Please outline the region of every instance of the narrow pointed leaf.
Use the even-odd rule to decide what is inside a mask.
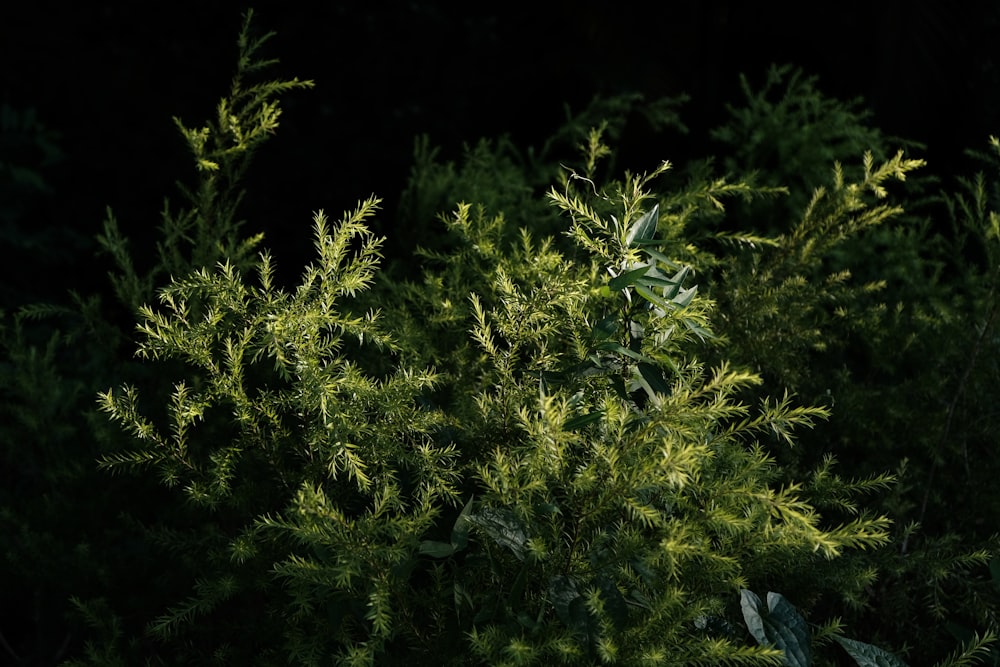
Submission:
[[[468,545],[468,536],[471,524],[469,518],[474,499],[470,498],[457,518],[453,527],[451,535],[451,543],[457,552],[463,549]]]
[[[613,290],[620,290],[635,285],[641,277],[645,276],[650,271],[651,267],[647,265],[643,265],[639,267],[632,269],[621,274],[609,281],[608,287]]]
[[[648,301],[665,310],[675,310],[677,307],[673,300],[669,301],[647,287],[641,285],[637,285],[634,290]]]
[[[697,285],[695,285],[690,288],[683,290],[676,296],[671,301],[680,307],[684,307],[688,306],[697,292]]]
[[[649,357],[629,349],[617,343],[609,342],[600,343],[597,347],[598,350],[616,352],[634,359],[641,361],[656,364],[655,360]]]
[[[567,431],[572,431],[579,430],[590,424],[600,421],[604,415],[604,411],[597,411],[586,414],[577,416],[566,421],[563,425],[563,429]]]
[[[673,268],[677,267],[677,263],[659,251],[648,247],[643,249],[643,252],[667,267]]]

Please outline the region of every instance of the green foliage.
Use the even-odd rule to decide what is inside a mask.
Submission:
[[[790,667],[805,667],[812,664],[812,659],[809,630],[805,620],[783,596],[772,592],[767,594],[767,606],[765,607],[759,597],[751,591],[743,590],[741,594],[741,605],[745,622],[753,637],[762,645],[772,645],[782,651],[784,663]]]
[[[760,94],[743,81],[747,101],[714,136],[732,147],[720,176],[708,159],[679,172],[664,161],[647,173],[618,172],[612,145],[628,114],[677,129],[676,100],[647,103],[637,94],[596,101],[535,153],[503,139],[470,144],[461,162],[447,162],[422,138],[399,218],[408,229],[388,245],[372,231],[381,200],[370,196],[332,225],[322,210],[314,215],[314,258],[295,285],[282,286],[260,236],[242,236],[240,182],[256,149],[277,128],[279,96],[311,82],[247,80],[274,61],[260,60],[248,15],[240,35],[238,72],[213,121],[193,130],[176,121],[196,163],[197,185],[181,189],[182,208],[166,203],[154,265],[140,268],[110,213],[99,241],[115,262],[113,292],[137,318],[134,361],[117,351],[126,334],[106,322],[98,299],[75,297],[73,308],[24,308],[2,330],[3,442],[29,442],[32,449],[4,446],[6,492],[0,499],[5,565],[28,582],[12,588],[20,601],[39,578],[30,565],[64,574],[85,638],[68,664],[528,665],[533,664],[823,665],[840,663],[965,665],[993,659],[998,594],[994,528],[1000,505],[992,495],[997,291],[1000,262],[1000,170],[975,176],[927,201],[921,161],[891,148],[858,108],[827,99],[798,71],[774,68]],[[98,489],[90,520],[67,532],[75,502]],[[146,563],[149,571],[118,581],[128,560]],[[977,156],[1000,168],[1000,142],[991,139],[992,153]],[[773,591],[763,602],[751,590],[794,591],[796,605]],[[34,328],[58,316],[70,325]]]
[[[804,434],[802,447],[781,462],[790,476],[832,451],[856,475],[865,476],[896,468],[900,481],[883,505],[898,520],[893,548],[878,551],[879,584],[855,604],[852,622],[876,629],[871,636],[878,642],[904,646],[919,624],[920,653],[942,655],[952,639],[944,620],[982,629],[996,628],[997,590],[983,583],[983,569],[997,546],[995,495],[987,492],[996,473],[988,443],[996,425],[992,407],[996,370],[990,353],[997,246],[990,217],[997,205],[996,156],[974,152],[990,171],[958,180],[956,190],[941,189],[933,178],[910,178],[921,161],[891,160],[890,180],[907,176],[906,186],[864,187],[873,171],[869,157],[856,178],[844,180],[838,167],[831,184],[816,183],[812,202],[792,209],[794,225],[776,222],[765,213],[750,211],[746,224],[757,229],[776,229],[778,245],[745,246],[736,262],[721,262],[716,295],[724,319],[715,324],[728,341],[728,355],[759,370],[764,378],[763,393],[789,387],[831,408],[832,418],[822,434]],[[861,126],[864,116],[832,112],[826,131],[833,136],[869,136],[874,155],[892,154],[877,132]],[[720,136],[749,136],[757,127],[767,127],[780,108],[761,103],[739,113]],[[839,103],[794,98],[819,94],[796,85],[794,77],[780,96],[785,110]],[[853,180],[872,208],[854,209],[842,184]],[[768,141],[789,152],[801,138],[793,131]],[[833,141],[800,146],[797,155],[807,155],[844,145]],[[814,168],[798,164],[797,171],[814,175]],[[784,161],[765,173],[784,172]],[[768,298],[753,302],[750,293],[766,294]]]
[[[830,344],[830,330],[838,327],[860,328],[882,308],[877,304],[866,303],[866,295],[880,291],[885,285],[880,280],[858,285],[852,283],[850,268],[830,269],[830,255],[842,244],[902,213],[902,207],[882,203],[887,196],[886,186],[891,180],[904,181],[908,173],[924,164],[922,160],[904,160],[901,150],[891,159],[877,166],[871,153],[865,153],[861,179],[846,183],[842,167],[835,163],[831,187],[818,187],[798,222],[786,233],[773,237],[770,243],[743,247],[742,252],[719,263],[717,280],[720,305],[724,319],[720,328],[745,363],[771,375],[779,386],[801,388],[813,351],[823,352]]]
[[[884,160],[891,156],[885,149],[887,142],[879,129],[870,124],[871,116],[859,98],[846,102],[825,96],[818,87],[819,79],[789,65],[773,65],[767,70],[763,85],[755,89],[746,74],[740,74],[741,104],[728,104],[729,122],[711,131],[711,137],[725,147],[723,165],[726,171],[751,174],[767,185],[789,187],[790,194],[781,207],[771,206],[769,211],[757,210],[757,214],[769,221],[769,231],[781,231],[784,222],[794,219],[808,203],[810,191],[826,181],[829,165],[875,150],[875,159]]]
[[[906,667],[906,663],[892,653],[876,646],[842,636],[839,627],[833,627],[812,633],[805,619],[793,605],[781,594],[768,592],[766,606],[753,591],[743,590],[741,594],[741,605],[745,622],[749,631],[761,646],[772,646],[781,651],[782,664],[792,667],[809,667],[817,663],[812,645],[828,644],[831,639],[845,651],[859,667]],[[974,635],[958,650],[938,665],[949,665],[953,667],[976,664],[988,653],[988,646],[997,640],[991,632],[982,637]]]
[[[223,257],[243,269],[253,263],[255,249],[263,239],[262,234],[241,239],[237,209],[243,195],[239,185],[257,148],[276,131],[281,113],[277,98],[288,91],[313,87],[313,82],[296,79],[250,82],[249,78],[275,64],[275,59],[260,59],[258,51],[275,33],[254,37],[251,30],[252,10],[247,12],[238,40],[238,66],[228,95],[219,100],[215,120],[196,128],[189,128],[178,118],[173,119],[194,159],[198,175],[196,187],[179,186],[189,207],[171,211],[170,201],[164,202],[156,264],[147,270],[136,269],[127,240],[109,208],[98,242],[114,260],[118,272],[110,275],[118,300],[134,309],[149,301],[157,284],[167,276],[183,276],[193,269],[212,266]]]
[[[504,245],[503,219],[471,218],[469,206],[458,207],[451,229],[465,236],[455,255],[428,257],[453,267],[437,277],[444,293],[462,294],[469,307],[450,321],[473,341],[446,379],[407,365],[406,357],[446,356],[439,337],[404,326],[399,344],[355,295],[374,281],[379,244],[362,225],[377,203],[370,199],[331,230],[317,214],[316,260],[292,294],[273,286],[270,260],[263,256],[253,285],[227,261],[176,280],[159,292],[160,309],[141,308],[139,355],[152,360],[176,359],[184,369],[158,426],[133,386],[103,393],[100,405],[135,438],[138,448],[105,457],[102,465],[116,470],[147,467],[215,518],[221,538],[188,599],[167,611],[149,628],[156,637],[203,636],[193,620],[213,617],[243,596],[272,599],[285,594],[288,613],[268,616],[268,635],[279,632],[292,659],[308,664],[335,654],[342,665],[402,660],[403,648],[449,661],[469,652],[484,664],[526,664],[545,658],[567,663],[644,662],[675,654],[690,662],[769,663],[774,653],[700,628],[704,618],[719,618],[738,589],[790,562],[814,568],[846,551],[875,547],[887,541],[888,519],[863,512],[848,524],[828,524],[802,497],[801,484],[776,485],[779,473],[764,443],[792,442],[794,429],[811,426],[826,410],[794,405],[789,395],[751,409],[736,397],[760,378],[725,364],[709,369],[693,353],[713,337],[709,327],[713,304],[686,283],[691,268],[664,254],[659,230],[685,222],[683,213],[663,219],[648,186],[670,167],[666,163],[648,175],[630,176],[604,190],[570,179],[548,197],[570,217],[567,234],[579,247],[575,261],[522,228],[517,243]],[[234,640],[224,623],[214,623],[208,651]],[[479,253],[479,265],[462,264],[470,248]],[[435,385],[446,381],[453,391],[436,395]],[[449,542],[433,538],[447,526]]]

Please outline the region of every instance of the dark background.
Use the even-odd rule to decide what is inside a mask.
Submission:
[[[635,131],[628,137],[629,169],[643,170],[666,158],[676,163],[712,152],[706,131],[724,120],[726,102],[739,102],[739,72],[761,82],[769,63],[793,63],[818,76],[821,90],[844,99],[863,97],[885,132],[926,143],[931,167],[941,172],[959,168],[963,148],[984,146],[987,135],[1000,133],[1000,64],[994,39],[1000,30],[1000,3],[981,3],[974,11],[960,3],[906,2],[723,3],[663,2],[653,4],[554,2],[510,6],[502,3],[375,3],[355,1],[262,3],[255,6],[259,29],[277,31],[265,54],[282,60],[274,76],[314,79],[316,90],[295,92],[285,99],[282,127],[260,156],[249,180],[248,232],[263,229],[275,253],[309,251],[312,212],[322,207],[335,216],[372,192],[386,199],[383,224],[391,227],[393,208],[410,166],[414,136],[426,132],[448,157],[460,154],[462,142],[508,132],[523,145],[537,145],[560,125],[564,103],[578,110],[596,94],[638,91],[650,98],[687,93],[692,100],[680,110],[691,135],[664,140]],[[32,268],[57,268],[60,285],[103,287],[107,261],[96,259],[91,241],[109,205],[139,247],[156,226],[164,195],[174,194],[173,181],[191,176],[193,167],[170,117],[178,116],[190,126],[204,122],[228,87],[235,64],[235,41],[245,4],[233,2],[173,3],[37,3],[7,3],[0,11],[0,105],[35,110],[42,123],[58,133],[64,159],[42,171],[52,191],[18,220],[27,235],[54,228],[53,245],[32,260]],[[5,282],[24,280],[16,255],[31,245],[13,243],[3,254],[15,257],[3,274]]]

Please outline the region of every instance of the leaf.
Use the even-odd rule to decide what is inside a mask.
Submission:
[[[521,611],[516,614],[516,619],[519,624],[530,632],[539,627],[539,623],[537,621],[524,611]]]
[[[455,553],[455,548],[453,544],[436,541],[427,540],[420,542],[419,553],[430,556],[434,558],[447,558]]]
[[[608,316],[604,318],[593,327],[592,334],[592,338],[596,341],[601,341],[606,340],[612,336],[618,330],[618,326],[619,317],[617,313]]]
[[[456,618],[461,619],[461,610],[464,608],[472,608],[474,604],[471,594],[460,581],[456,580],[453,586],[453,600],[456,614]]]
[[[604,411],[597,411],[586,414],[577,416],[566,421],[563,425],[563,429],[567,431],[574,431],[583,429],[586,426],[601,420],[604,415]]]
[[[479,527],[498,544],[511,550],[519,560],[524,560],[527,553],[526,545],[528,538],[527,532],[513,512],[503,509],[484,507],[479,512],[468,514],[468,520]]]
[[[649,357],[629,349],[617,343],[611,342],[605,342],[597,345],[598,350],[615,352],[643,362],[655,364],[655,360]]]
[[[528,566],[523,565],[514,580],[507,598],[512,609],[521,606],[521,602],[527,582]]]
[[[668,301],[658,294],[646,287],[638,284],[635,288],[636,292],[648,301],[666,311],[674,310],[677,308],[672,301]]]
[[[558,616],[567,626],[571,625],[569,607],[572,601],[580,597],[574,578],[563,575],[557,575],[550,580],[549,591],[550,600]]]
[[[777,593],[769,592],[767,596],[767,610],[759,597],[751,591],[743,589],[741,593],[741,605],[747,626],[754,638],[763,646],[771,645],[783,651],[785,664],[791,667],[809,667],[812,663],[809,630],[804,618],[784,597]]]
[[[672,389],[658,368],[651,364],[643,362],[638,364],[638,369],[641,375],[655,393],[661,395],[669,395]]]
[[[600,575],[594,580],[599,589],[604,605],[604,609],[607,613],[613,624],[619,629],[624,628],[627,622],[628,610],[628,606],[624,598],[618,588],[610,577],[604,575]]]
[[[763,604],[759,597],[751,591],[744,589],[741,592],[741,607],[746,625],[751,634],[759,644],[763,645],[769,643],[767,635],[765,631],[763,619]]]
[[[474,497],[470,499],[457,518],[453,527],[451,535],[451,543],[455,551],[459,551],[467,547],[468,541],[469,528],[470,524],[469,517],[473,503]]]
[[[640,279],[648,273],[652,267],[648,265],[643,265],[637,268],[632,269],[621,274],[609,281],[608,287],[613,290],[621,290],[634,285],[638,283]]]
[[[576,579],[572,577],[563,575],[557,575],[550,580],[549,589],[549,598],[559,618],[567,627],[576,632],[588,633],[590,622],[590,617],[583,599],[580,594]]]
[[[652,209],[641,216],[629,229],[626,236],[626,242],[629,247],[636,247],[639,245],[638,241],[648,241],[653,239],[657,227],[659,212],[659,205],[655,204]]]
[[[534,509],[537,514],[561,514],[561,511],[558,505],[548,502],[535,504]]]
[[[677,263],[659,251],[651,248],[644,248],[643,252],[652,258],[658,261],[662,264],[668,267],[673,268],[677,267]],[[684,267],[685,271],[686,267]]]
[[[648,287],[663,287],[673,291],[668,294],[667,298],[671,298],[680,288],[681,284],[690,271],[689,267],[685,266],[675,273],[675,275],[669,278],[663,277],[662,273],[655,271],[660,275],[646,275],[640,278],[637,282]]]
[[[687,276],[690,271],[690,266],[683,266],[670,278],[670,282],[677,284],[681,283]]]
[[[860,667],[907,667],[906,663],[893,654],[872,645],[838,636],[832,637],[841,645]]]
[[[672,299],[672,302],[683,308],[689,305],[691,301],[697,292],[697,285],[695,285],[690,288],[680,291],[680,293]]]

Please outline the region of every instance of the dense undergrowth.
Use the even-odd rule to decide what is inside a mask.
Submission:
[[[597,99],[535,150],[501,137],[470,143],[463,159],[444,163],[427,138],[417,140],[413,171],[394,221],[393,253],[371,229],[381,201],[369,196],[340,216],[314,215],[314,257],[296,279],[241,220],[241,182],[254,151],[278,129],[281,96],[311,82],[269,79],[248,19],[240,38],[239,70],[214,119],[194,128],[177,121],[195,162],[195,180],[165,206],[154,262],[142,266],[110,211],[99,242],[113,266],[105,295],[71,294],[62,305],[8,303],[2,331],[3,480],[0,502],[5,582],[0,651],[14,664],[678,664],[995,664],[1000,565],[997,549],[997,299],[1000,259],[1000,142],[985,140],[969,175],[935,174],[916,144],[884,137],[857,104],[830,99],[794,67],[773,68],[759,91],[744,80],[744,97],[706,143],[706,158],[685,164],[619,165],[614,144],[628,115],[640,112],[666,135],[680,129],[679,100]]]

